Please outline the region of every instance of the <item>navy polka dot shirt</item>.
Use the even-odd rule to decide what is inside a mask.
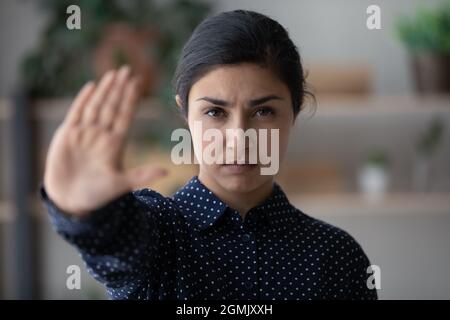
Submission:
[[[377,299],[376,289],[368,289],[367,282],[369,261],[359,244],[345,231],[309,216],[291,205],[279,185],[275,183],[272,195],[261,204],[251,209],[243,220],[238,212],[229,207],[202,184],[196,176],[170,198],[165,197],[154,191],[146,188],[125,194],[96,210],[87,218],[73,218],[58,209],[48,196],[41,182],[40,193],[56,231],[79,250],[89,272],[99,281],[104,284],[111,299],[149,299],[153,300],[172,299],[182,300],[191,299],[268,299],[285,300],[308,299]]]

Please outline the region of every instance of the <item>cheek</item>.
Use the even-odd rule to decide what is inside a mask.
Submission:
[[[281,160],[286,152],[288,147],[292,124],[292,119],[289,119],[289,117],[283,117],[274,123],[273,129],[278,129],[278,139],[273,141],[272,140],[269,128],[268,132],[268,136],[267,143],[268,150],[271,150],[273,143],[273,147],[278,149],[278,154],[281,162]]]
[[[281,162],[287,150],[288,145],[290,136],[290,126],[288,125],[280,125],[282,126],[277,126],[276,130],[278,130],[278,140],[275,134],[271,135],[269,129],[268,133],[267,146],[268,150],[272,150],[277,153],[272,155],[272,151],[267,151],[273,156],[279,155],[278,156],[278,161]]]
[[[187,121],[191,137],[192,145],[194,154],[198,161],[202,147],[202,140],[203,130],[200,131],[196,128],[198,128],[198,120],[195,114],[195,113],[191,112],[188,114]]]
[[[188,122],[189,128],[191,135],[193,150],[197,160],[201,157],[203,160],[206,152],[207,156],[217,157],[221,157],[222,153],[225,148],[225,137],[224,132],[216,127],[211,125],[208,121],[202,121],[199,117],[191,116]],[[212,164],[206,161],[202,161],[199,166],[208,167],[212,167],[216,165],[216,161]],[[218,137],[219,131],[222,135],[222,139]],[[222,144],[222,148],[220,148],[220,144]],[[205,136],[205,132],[207,133]],[[208,132],[206,131],[211,130]]]

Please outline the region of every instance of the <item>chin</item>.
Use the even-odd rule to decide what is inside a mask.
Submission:
[[[234,174],[232,175],[218,175],[217,178],[220,185],[225,189],[230,192],[234,192],[245,193],[251,192],[257,189],[267,182],[273,178],[269,176],[262,176],[258,174],[253,174],[249,175],[243,174]]]

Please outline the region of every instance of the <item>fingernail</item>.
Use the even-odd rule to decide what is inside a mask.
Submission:
[[[115,70],[109,70],[105,75],[105,77],[110,78],[114,76],[115,74]]]
[[[122,67],[120,68],[122,72],[123,72],[127,71],[127,73],[130,69],[129,65],[122,65]]]

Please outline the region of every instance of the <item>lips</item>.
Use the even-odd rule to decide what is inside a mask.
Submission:
[[[240,164],[234,163],[232,164],[223,164],[222,167],[227,171],[233,173],[241,173],[248,172],[254,169],[259,165],[255,164]]]

